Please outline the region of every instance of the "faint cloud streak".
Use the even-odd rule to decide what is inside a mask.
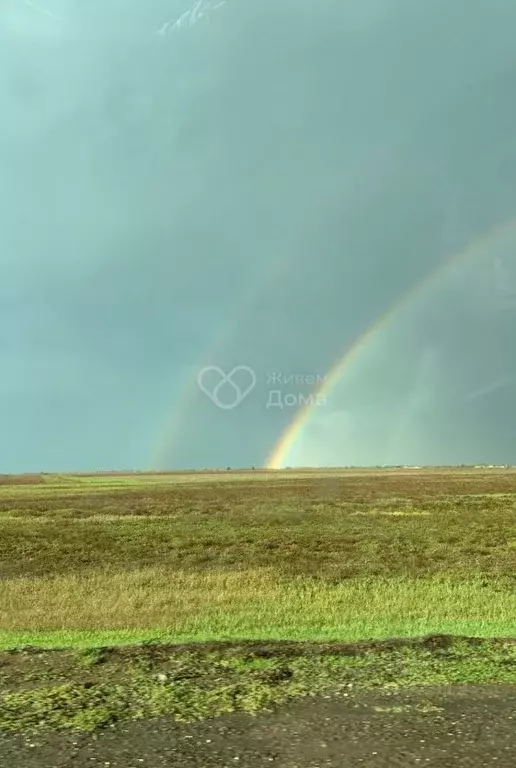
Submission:
[[[46,8],[36,3],[31,0],[24,0],[24,4],[25,6],[34,10],[54,20],[57,20],[57,17],[50,11]]]
[[[211,0],[199,0],[194,5],[177,18],[166,22],[162,25],[157,34],[164,35],[175,29],[187,27],[191,28],[203,17],[209,12],[213,11],[226,4],[227,0],[220,0],[214,4]]]
[[[500,389],[504,388],[507,384],[516,379],[516,375],[512,373],[512,375],[501,377],[492,381],[483,387],[467,394],[464,399],[468,402],[475,400],[488,395]]]

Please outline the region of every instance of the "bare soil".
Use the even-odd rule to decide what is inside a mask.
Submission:
[[[236,712],[216,719],[192,723],[179,723],[167,718],[120,724],[95,734],[53,733],[31,737],[21,734],[0,736],[0,765],[11,768],[82,768],[94,766],[114,768],[222,768],[233,766],[252,768],[274,765],[284,768],[339,768],[403,766],[431,766],[435,768],[483,768],[487,766],[514,768],[516,752],[516,686],[446,686],[395,692],[363,692],[352,697],[317,697],[298,700],[277,708],[274,712],[255,716]]]

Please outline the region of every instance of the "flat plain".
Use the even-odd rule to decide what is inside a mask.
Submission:
[[[356,697],[416,692],[411,711],[422,717],[434,712],[436,689],[465,686],[512,688],[516,683],[516,471],[511,468],[399,469],[387,470],[312,470],[180,473],[2,476],[0,482],[0,730],[6,752],[14,755],[16,733],[96,733],[131,721],[184,723],[221,722],[228,717],[258,717],[310,699],[354,702]],[[390,716],[408,711],[403,703],[385,710]]]
[[[77,646],[161,639],[176,642],[241,639],[337,640],[348,641],[439,633],[490,636],[516,635],[516,472],[512,470],[433,470],[221,473],[115,476],[37,476],[30,482],[0,483],[0,647],[29,644]]]

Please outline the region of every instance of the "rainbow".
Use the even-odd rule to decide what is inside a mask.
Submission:
[[[331,369],[314,395],[328,395],[349,369],[360,353],[369,343],[379,333],[415,299],[419,298],[427,290],[455,268],[475,257],[481,256],[487,250],[491,250],[504,237],[516,229],[516,217],[500,224],[491,230],[469,242],[466,247],[441,263],[421,281],[411,288],[393,305],[356,339],[354,343],[348,348]],[[281,469],[287,462],[288,455],[311,417],[315,405],[308,403],[295,416],[278,440],[264,465],[266,469]]]
[[[277,260],[261,280],[251,282],[248,288],[239,298],[223,333],[218,336],[215,341],[206,348],[201,361],[193,374],[185,377],[181,395],[171,411],[165,418],[165,428],[161,430],[156,441],[151,446],[150,466],[154,469],[160,469],[167,460],[167,455],[172,447],[186,422],[186,418],[190,408],[194,403],[199,394],[199,389],[197,381],[199,372],[203,367],[213,365],[220,365],[220,358],[232,339],[238,333],[249,316],[250,310],[255,302],[259,301],[270,285],[274,283],[286,273],[294,261],[297,248],[302,243],[307,231],[302,227],[297,238],[286,251],[282,258]]]

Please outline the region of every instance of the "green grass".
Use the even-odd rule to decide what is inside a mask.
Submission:
[[[41,485],[0,485],[0,644],[4,649],[38,637],[46,645],[136,641],[150,637],[197,641],[224,638],[333,639],[350,640],[440,632],[490,636],[516,635],[516,472],[439,471],[407,473],[384,472],[278,473],[112,477],[45,477]]]
[[[57,476],[32,477],[13,485],[0,477],[0,729],[27,731],[44,727],[90,730],[116,721],[163,715],[185,720],[211,717],[234,710],[258,711],[294,697],[319,694],[344,695],[373,687],[388,689],[460,683],[516,683],[516,643],[503,638],[516,638],[516,471],[452,471],[448,469],[416,472],[369,472],[221,473],[217,475]],[[305,644],[421,637],[430,633],[471,638],[342,650]],[[224,640],[241,644],[212,650],[203,643]],[[305,641],[303,647],[277,645],[275,641]],[[195,643],[187,650],[178,649],[177,643]],[[245,641],[261,641],[253,651]],[[272,645],[264,655],[263,643]]]
[[[0,633],[0,647],[25,644],[49,647],[131,642],[153,637],[181,642],[251,638],[360,640],[393,637],[407,637],[430,633],[447,633],[476,636],[516,636],[516,593],[510,586],[495,582],[491,584],[470,580],[462,582],[441,576],[426,579],[400,578],[354,579],[335,584],[302,576],[286,576],[271,570],[246,569],[241,572],[207,572],[200,574],[150,568],[126,572],[110,571],[13,579],[6,582],[0,595],[0,619],[4,628]]]
[[[179,651],[164,646],[132,648],[98,653],[85,661],[84,653],[59,652],[35,653],[11,653],[0,657],[0,729],[29,732],[48,728],[90,731],[116,722],[168,715],[180,721],[193,721],[238,710],[253,713],[272,708],[292,698],[311,695],[351,696],[360,691],[373,688],[394,691],[412,687],[424,689],[434,685],[485,683],[516,684],[516,643],[505,641],[440,640],[372,649],[314,649],[299,647],[268,649],[243,647]],[[423,695],[420,710],[425,711]]]

